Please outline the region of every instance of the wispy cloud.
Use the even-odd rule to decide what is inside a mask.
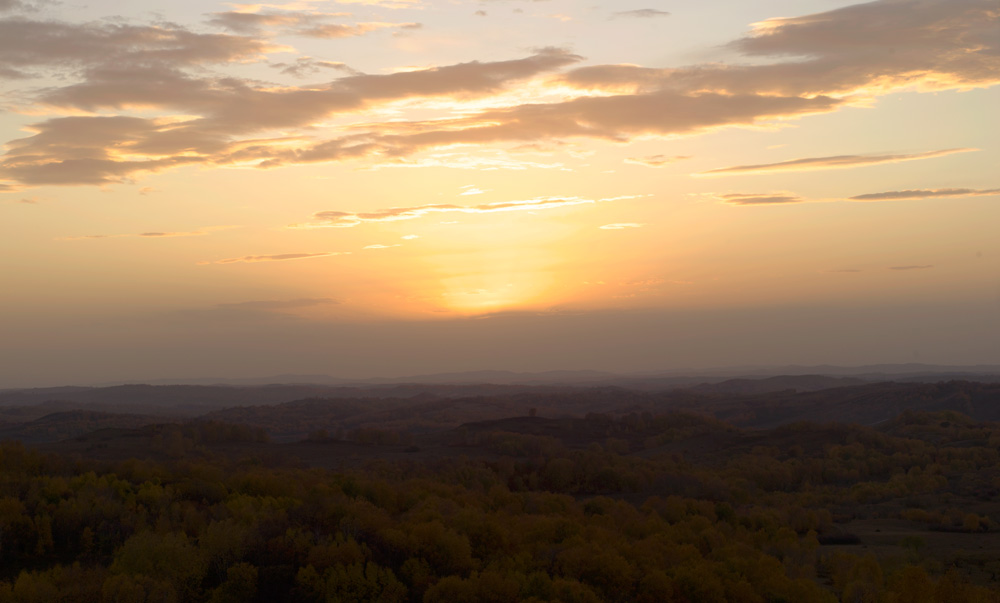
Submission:
[[[970,152],[980,150],[972,148],[954,148],[948,149],[909,154],[845,155],[796,159],[776,163],[744,165],[715,169],[695,174],[697,176],[720,176],[740,174],[752,174],[785,171],[802,171],[851,168],[888,163],[894,163],[939,157],[959,153]]]
[[[355,4],[382,8],[395,9],[403,9],[420,7],[423,3],[423,0],[336,0],[341,4]]]
[[[790,192],[778,192],[776,193],[740,193],[718,194],[711,195],[716,199],[728,204],[745,206],[801,203],[807,200]]]
[[[672,13],[656,9],[646,8],[645,9],[641,9],[615,12],[612,16],[612,18],[651,18],[668,16]]]
[[[383,244],[372,244],[364,247],[363,249],[375,249],[373,250],[393,248],[402,246],[400,244],[393,244],[389,245]]]
[[[290,310],[314,306],[339,304],[340,302],[332,298],[300,298],[289,300],[272,300],[250,301],[232,303],[218,304],[217,308],[226,309],[246,310],[259,311],[273,311]]]
[[[410,159],[403,157],[396,157],[373,165],[371,169],[392,168],[411,168],[438,167],[482,171],[491,171],[504,170],[525,171],[531,169],[542,169],[569,170],[562,162],[545,163],[513,159],[496,155],[492,156],[473,155],[468,153],[434,153],[427,157],[416,159]]]
[[[608,230],[620,230],[634,228],[640,228],[644,226],[644,224],[638,223],[614,223],[600,226],[599,229]]]
[[[341,38],[361,36],[375,31],[387,29],[403,30],[420,28],[422,24],[410,22],[385,22],[379,21],[346,23],[339,23],[330,21],[351,17],[351,13],[343,12],[332,13],[326,12],[299,10],[261,11],[258,5],[241,10],[212,13],[209,24],[243,35],[263,36],[268,35],[293,35],[318,38]]]
[[[542,210],[577,205],[637,198],[635,195],[630,195],[595,200],[578,197],[545,197],[528,200],[497,202],[472,206],[462,206],[451,204],[434,204],[402,208],[392,208],[366,213],[358,213],[338,211],[325,211],[314,214],[313,221],[305,224],[292,224],[290,228],[345,228],[354,227],[365,223],[397,221],[415,219],[429,214],[442,213],[464,213],[477,214],[516,211]]]
[[[344,63],[319,60],[309,57],[299,57],[293,62],[286,62],[272,63],[268,66],[279,69],[281,73],[298,77],[304,77],[318,73],[324,70],[331,70],[338,71],[354,75],[359,75],[359,73]]]
[[[483,194],[489,190],[480,189],[474,185],[467,185],[462,187],[463,191],[459,196],[469,196]]]
[[[1000,195],[1000,189],[943,188],[945,189],[919,189],[871,193],[853,196],[849,200],[858,201],[915,200],[933,198],[964,197],[973,196],[987,196]]]
[[[888,201],[980,196],[993,196],[1000,195],[1000,189],[943,188],[945,189],[918,189],[861,194],[850,197],[846,200],[867,202]],[[725,194],[711,193],[706,195],[723,202],[735,205],[759,205],[810,202],[829,202],[837,199],[808,199],[787,191],[767,193],[733,193]]]
[[[193,231],[191,232],[148,232],[140,233],[134,236],[145,238],[168,238],[177,237],[200,236],[207,234],[206,232],[197,232]]]
[[[229,258],[213,261],[198,262],[202,265],[215,264],[253,263],[298,260],[343,255],[350,255],[352,252],[321,252],[319,253],[297,253],[266,255],[258,255]]]
[[[904,265],[900,266],[894,266],[887,269],[895,271],[900,271],[921,270],[930,269],[934,267],[933,265]]]
[[[657,168],[666,166],[666,165],[691,158],[691,156],[678,155],[670,156],[660,154],[643,157],[630,157],[625,159],[624,162],[629,164],[642,165],[648,167]]]
[[[279,13],[248,11],[227,11],[223,12],[212,13],[208,23],[214,26],[229,30],[241,34],[259,34],[264,30],[279,27],[285,27],[302,24],[311,19],[320,19],[324,16],[308,12],[292,11],[284,11]]]
[[[308,37],[331,39],[361,36],[374,31],[389,29],[403,30],[410,29],[418,29],[422,26],[418,23],[363,22],[349,25],[341,24],[323,24],[298,30],[296,34]]]
[[[171,238],[180,237],[203,236],[210,233],[202,231],[191,231],[189,232],[150,232],[134,234],[128,234],[106,235],[101,234],[93,235],[85,235],[73,237],[62,237],[56,240],[90,240],[116,238]]]
[[[56,240],[86,240],[116,238],[174,238],[183,237],[204,236],[216,231],[233,229],[240,227],[233,225],[224,225],[207,227],[196,231],[153,231],[131,234],[115,234],[111,235],[101,234],[70,237],[63,237]]]

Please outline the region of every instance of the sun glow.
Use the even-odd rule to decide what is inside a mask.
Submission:
[[[442,281],[441,300],[445,307],[452,312],[464,315],[474,315],[495,312],[528,309],[545,302],[548,282],[542,275],[533,273],[502,272],[466,275],[449,278]]]

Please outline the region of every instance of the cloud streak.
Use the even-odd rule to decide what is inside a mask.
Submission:
[[[221,260],[198,262],[202,265],[215,264],[252,263],[285,261],[309,259],[341,255],[350,255],[352,252],[321,252],[319,253],[295,253],[268,255],[256,255],[222,259]]]
[[[57,240],[89,240],[115,238],[171,238],[180,237],[203,236],[208,234],[207,232],[197,231],[189,232],[150,232],[134,234],[102,235],[86,235],[74,237],[64,237]]]
[[[778,193],[737,193],[714,195],[714,198],[730,205],[746,206],[763,205],[792,204],[803,202],[807,200],[792,193],[784,192]]]
[[[299,30],[295,33],[303,36],[324,39],[331,39],[361,36],[375,31],[387,29],[404,30],[421,29],[420,23],[364,22],[350,25],[338,24],[324,24]]]
[[[1000,196],[1000,189],[942,188],[944,189],[918,189],[861,194],[850,197],[846,201],[874,202],[885,201],[912,200],[982,196]],[[711,194],[712,198],[733,205],[765,205],[831,201],[837,199],[810,199],[801,197],[791,192],[783,191],[770,193],[745,193]]]
[[[63,237],[56,240],[88,240],[118,238],[148,238],[153,239],[204,236],[216,231],[238,228],[238,226],[229,225],[208,227],[195,231],[153,231],[131,234],[122,234],[106,235],[102,234],[71,237]]]
[[[644,19],[669,16],[672,13],[656,9],[646,8],[645,9],[641,9],[615,12],[612,16],[612,18],[640,18]]]
[[[691,156],[685,156],[681,155],[669,156],[660,154],[643,157],[630,157],[625,159],[624,162],[629,164],[640,165],[653,168],[657,168],[664,167],[673,163],[691,158]]]
[[[943,188],[945,189],[917,189],[863,194],[850,197],[851,201],[882,201],[905,200],[917,200],[921,199],[1000,195],[1000,189]]]
[[[416,219],[430,214],[451,213],[484,214],[502,212],[543,210],[578,205],[637,198],[631,195],[596,200],[577,197],[544,197],[528,200],[497,202],[471,206],[463,206],[451,204],[433,204],[410,207],[383,209],[375,212],[359,213],[336,211],[324,211],[314,214],[312,222],[302,224],[292,224],[289,228],[351,228],[367,223],[389,222]]]
[[[693,174],[697,176],[721,176],[745,174],[754,174],[774,172],[805,171],[852,168],[889,163],[894,163],[939,157],[959,153],[976,151],[979,149],[967,148],[954,148],[920,153],[904,154],[859,155],[845,155],[821,157],[803,158],[774,163],[735,166],[715,169]]]
[[[644,224],[638,223],[614,223],[600,226],[599,229],[606,230],[621,230],[635,228],[640,228],[644,226]]]
[[[258,311],[273,311],[290,310],[323,305],[332,305],[339,304],[339,301],[331,298],[300,298],[291,300],[270,300],[252,301],[218,304],[217,308],[224,309],[228,309]]]

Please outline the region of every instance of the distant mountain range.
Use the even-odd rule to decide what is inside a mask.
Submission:
[[[236,386],[287,385],[317,385],[362,386],[404,384],[485,384],[512,385],[607,385],[655,387],[671,386],[686,387],[703,383],[716,383],[736,378],[751,379],[804,376],[849,377],[869,382],[882,381],[930,382],[959,379],[993,382],[1000,379],[1000,365],[938,365],[909,363],[853,366],[821,365],[793,365],[774,367],[745,366],[702,369],[684,369],[631,373],[618,373],[588,370],[565,370],[538,372],[522,372],[491,370],[426,374],[398,377],[351,378],[319,374],[285,374],[248,378],[193,378],[161,379],[145,381],[148,385],[232,385]],[[101,387],[124,384],[115,382],[95,385]]]
[[[608,386],[394,384],[353,387],[310,385],[230,386],[129,385],[104,388],[67,388],[0,392],[0,439],[30,442],[60,441],[101,429],[133,429],[150,424],[208,420],[265,430],[277,441],[300,441],[319,429],[335,435],[366,429],[423,434],[456,428],[464,423],[530,416],[555,418],[582,417],[595,413],[622,416],[682,411],[715,418],[740,428],[765,429],[801,421],[851,423],[876,426],[907,412],[954,411],[978,421],[1000,421],[1000,381],[992,383],[956,380],[933,383],[867,382],[848,377],[808,376],[782,376],[762,379],[735,379],[680,388],[645,389]]]
[[[687,374],[668,371],[638,374],[618,374],[594,371],[556,371],[533,373],[486,371],[430,374],[405,377],[354,380],[320,375],[282,375],[253,379],[168,380],[151,383],[87,387],[73,386],[0,391],[0,439],[70,432],[87,426],[130,427],[145,420],[184,420],[229,411],[215,418],[230,421],[253,414],[250,409],[317,400],[383,409],[378,422],[398,420],[402,408],[430,404],[428,408],[449,407],[458,400],[465,409],[480,408],[481,418],[499,418],[484,400],[503,400],[496,408],[544,407],[546,399],[566,398],[573,412],[603,412],[633,404],[638,408],[672,407],[711,412],[720,418],[749,426],[767,425],[774,420],[817,418],[873,423],[915,406],[900,400],[910,395],[937,397],[937,390],[919,389],[923,384],[976,383],[985,385],[1000,384],[1000,366],[953,366],[903,364],[850,367],[828,366],[794,366],[771,368],[740,367]],[[72,426],[68,430],[56,429],[49,423],[28,426],[50,414],[86,411],[87,415],[62,415],[58,422]],[[787,408],[773,418],[757,406],[772,404],[780,399]],[[893,406],[883,410],[871,392],[892,392]],[[860,402],[846,410],[825,414],[848,398]],[[994,402],[976,405],[974,414],[984,414]],[[461,413],[463,420],[477,419],[477,415]],[[864,409],[875,403],[873,415]],[[999,418],[985,413],[980,419]],[[952,408],[950,401],[939,408]],[[303,418],[303,427],[312,422]],[[751,422],[748,413],[758,417]]]

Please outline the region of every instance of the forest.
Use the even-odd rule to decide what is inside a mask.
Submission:
[[[973,383],[845,388],[820,391],[828,405],[840,400],[841,420],[802,420],[813,392],[719,395],[711,405],[691,392],[673,394],[671,406],[651,394],[599,388],[585,392],[533,391],[483,398],[464,411],[491,406],[498,417],[459,422],[462,397],[378,398],[368,406],[392,408],[397,421],[354,421],[361,399],[317,398],[229,409],[214,416],[145,422],[132,415],[125,426],[106,426],[112,414],[50,416],[84,429],[57,428],[54,437],[0,442],[0,602],[449,601],[773,602],[822,601],[908,603],[1000,601],[1000,424],[981,417],[996,387]],[[896,414],[873,425],[847,420],[854,405],[868,414],[878,405]]]

